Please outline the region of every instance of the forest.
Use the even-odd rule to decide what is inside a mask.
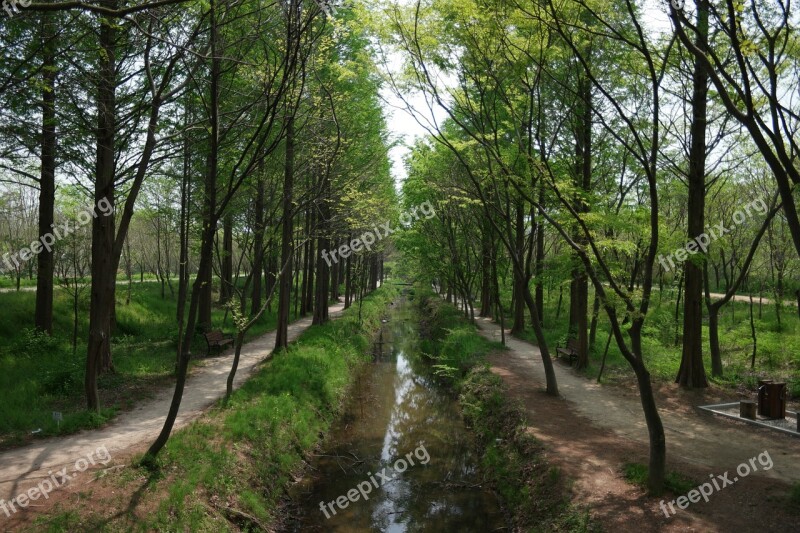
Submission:
[[[792,531],[800,516],[800,12],[790,0],[401,0],[380,3],[326,0],[0,0],[0,530],[19,531]]]

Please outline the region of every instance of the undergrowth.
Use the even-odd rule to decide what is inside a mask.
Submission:
[[[420,309],[423,315],[424,347],[432,366],[432,370],[446,386],[458,394],[465,420],[476,437],[476,443],[482,457],[482,466],[494,488],[501,498],[516,531],[541,532],[588,532],[598,530],[591,522],[587,511],[576,507],[570,502],[568,480],[564,479],[559,469],[549,465],[544,458],[543,447],[527,430],[523,409],[509,401],[501,378],[489,372],[485,357],[493,350],[500,349],[501,345],[487,341],[451,305],[445,303],[431,291],[418,289]]]

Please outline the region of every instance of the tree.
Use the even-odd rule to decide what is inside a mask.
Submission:
[[[741,0],[725,0],[718,4],[708,3],[708,29],[704,24],[692,25],[683,11],[671,6],[670,15],[678,38],[703,66],[720,100],[729,114],[745,128],[772,172],[777,186],[796,253],[800,256],[800,224],[794,192],[800,182],[800,169],[796,164],[796,155],[800,150],[797,133],[800,129],[800,119],[795,102],[783,88],[796,86],[799,78],[797,43],[793,30],[800,21],[798,11],[790,9],[790,0],[772,2],[754,0],[746,10]],[[706,50],[698,46],[696,37],[707,32],[714,36],[712,45]]]
[[[706,161],[706,135],[708,80],[704,64],[695,57],[692,84],[692,103],[691,146],[689,155],[688,190],[688,243],[693,241],[705,232],[705,203],[706,187],[705,183]],[[703,361],[702,336],[703,268],[704,254],[691,256],[684,264],[684,284],[683,348],[681,365],[675,382],[691,388],[708,386]],[[708,0],[697,0],[697,49],[706,50],[708,46]]]

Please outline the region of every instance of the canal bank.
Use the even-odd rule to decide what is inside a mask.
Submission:
[[[374,344],[372,364],[359,376],[342,419],[337,422],[301,482],[292,489],[292,518],[285,531],[396,532],[414,531],[471,532],[500,531],[594,531],[586,512],[570,503],[568,480],[546,462],[542,445],[528,432],[521,409],[508,401],[502,381],[488,370],[485,357],[490,353],[502,353],[502,345],[485,341],[458,311],[427,290],[418,288],[408,293],[404,301],[394,303]]]
[[[506,530],[508,525],[496,493],[487,484],[474,438],[464,423],[458,402],[437,384],[424,360],[418,313],[410,294],[392,304],[373,346],[373,362],[358,376],[343,417],[337,422],[308,470],[306,477],[292,489],[293,518],[287,526],[286,531],[398,532],[411,531],[483,531]]]

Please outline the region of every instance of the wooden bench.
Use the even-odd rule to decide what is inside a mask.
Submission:
[[[216,347],[222,350],[226,346],[234,342],[233,336],[224,334],[221,330],[214,330],[203,334],[208,346],[206,356],[210,356],[210,354],[212,347]]]
[[[556,346],[556,351],[559,356],[563,355],[568,357],[569,361],[571,365],[578,359],[578,343],[577,339],[568,339],[567,343],[565,348],[563,348]]]

